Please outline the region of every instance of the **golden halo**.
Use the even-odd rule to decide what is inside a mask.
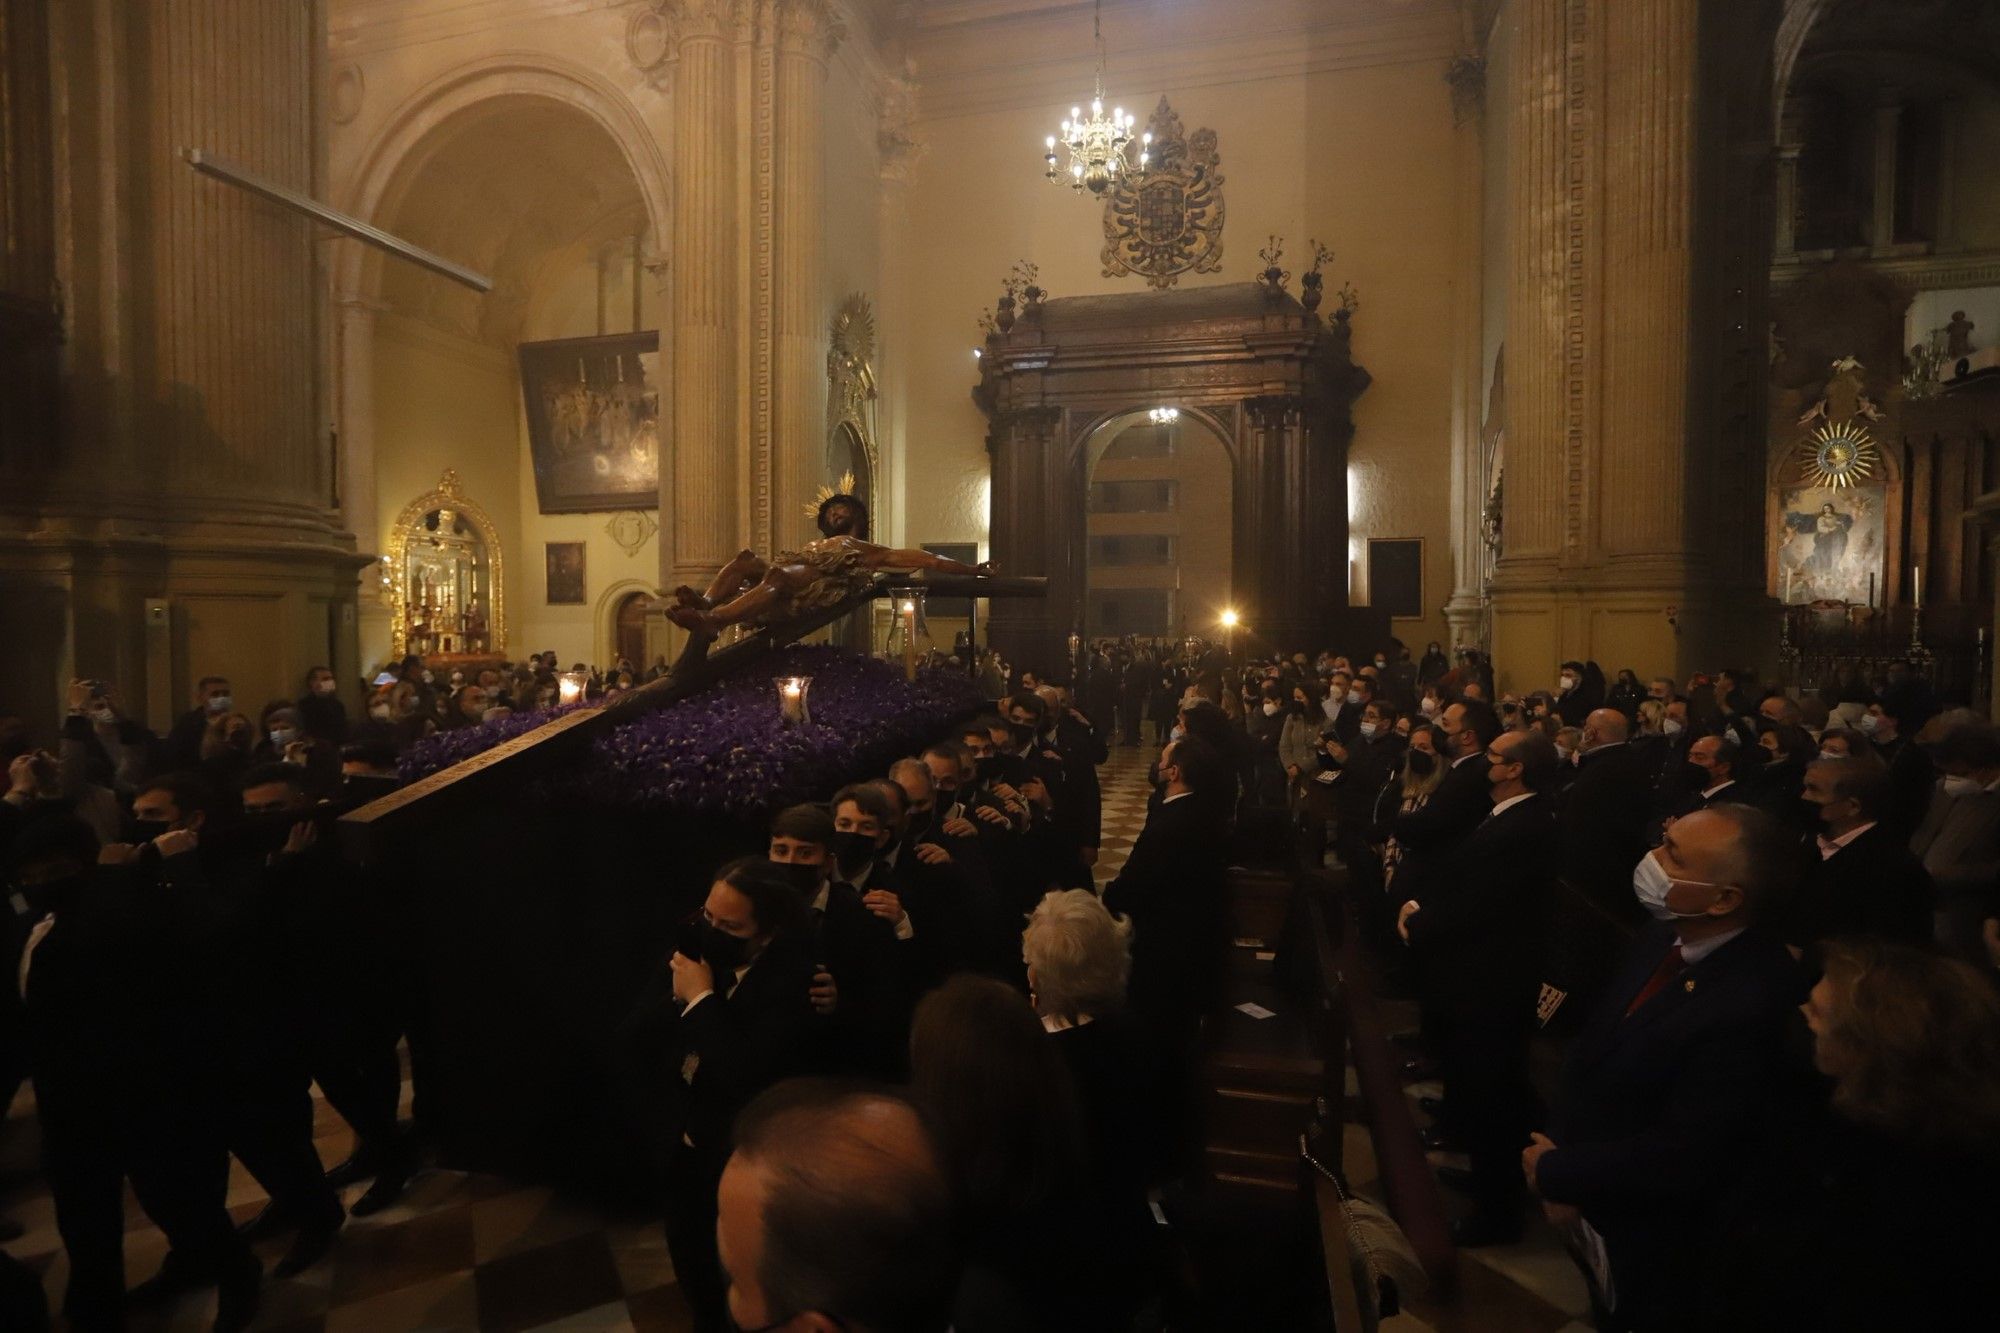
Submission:
[[[855,494],[856,480],[854,474],[850,471],[841,477],[837,486],[821,485],[813,500],[802,508],[807,517],[817,518],[822,506],[837,495],[851,495]]]
[[[1801,444],[1802,480],[1816,486],[1836,488],[1858,486],[1871,477],[1878,459],[1876,444],[1863,426],[1850,422],[1823,425],[1806,441]]]

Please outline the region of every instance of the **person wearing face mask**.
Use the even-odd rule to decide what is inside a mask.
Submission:
[[[665,1236],[679,1286],[692,1309],[694,1326],[701,1333],[723,1333],[730,1328],[725,1280],[716,1250],[717,1188],[731,1148],[731,1126],[740,1110],[766,1087],[808,1070],[815,1043],[812,940],[807,910],[791,868],[760,858],[743,858],[721,867],[696,918],[697,958],[677,947],[641,998],[627,1028],[647,1050],[669,1052],[665,1068],[678,1071],[684,1110],[665,1179]]]
[[[1882,813],[1882,821],[1902,839],[1911,836],[1921,820],[1936,774],[1924,749],[1913,740],[1914,733],[1927,718],[1913,708],[1909,697],[1894,691],[1886,691],[1868,706],[1857,727],[1877,757],[1886,765],[1890,776],[1890,792]]]
[[[1910,846],[1932,878],[1939,895],[1937,938],[1961,956],[1976,963],[1982,959],[1983,898],[2000,877],[2000,732],[1991,723],[1977,722],[1950,728],[1932,748],[1930,757],[1941,777]]]
[[[1321,730],[1322,734],[1330,732],[1338,736],[1345,742],[1351,741],[1358,728],[1360,708],[1358,701],[1351,706],[1349,700],[1353,679],[1349,672],[1335,671],[1329,678],[1325,693],[1321,700],[1321,709],[1325,720]]]
[[[1820,828],[1801,886],[1780,924],[1786,943],[1797,951],[1826,938],[1864,934],[1915,944],[1932,940],[1935,890],[1927,871],[1906,844],[1880,823],[1891,796],[1890,778],[1880,763],[1860,760],[1818,760],[1807,767],[1803,799],[1818,808]]]
[[[1561,665],[1558,675],[1555,708],[1565,725],[1580,727],[1585,717],[1598,704],[1587,700],[1584,693],[1585,666],[1581,661],[1565,661]]]
[[[1285,723],[1285,692],[1276,680],[1266,680],[1255,687],[1254,703],[1246,716],[1250,763],[1247,776],[1246,799],[1266,806],[1281,804],[1284,790],[1284,770],[1280,760],[1278,747]]]
[[[230,683],[226,676],[203,676],[196,684],[193,694],[193,707],[178,718],[162,744],[155,771],[182,771],[196,769],[202,758],[203,745],[213,719],[231,714],[234,706]]]
[[[110,793],[129,795],[146,775],[155,738],[146,728],[124,717],[116,706],[113,687],[102,680],[72,680],[67,692],[66,715],[57,749],[60,786],[67,798],[80,802],[87,787],[104,788]]]
[[[1721,803],[1754,803],[1752,791],[1737,780],[1737,768],[1743,761],[1743,750],[1730,735],[1697,737],[1689,746],[1676,783],[1680,795],[1673,814],[1678,817]]]
[[[1632,871],[1633,894],[1654,921],[1634,944],[1573,1045],[1547,1128],[1521,1152],[1521,1170],[1551,1222],[1577,1240],[1593,1231],[1602,1240],[1616,1294],[1616,1313],[1599,1311],[1598,1325],[1651,1333],[1698,1327],[1690,1311],[1702,1294],[1704,1274],[1697,1266],[1708,1221],[1723,1190],[1763,1148],[1762,1134],[1790,1089],[1788,1051],[1797,1044],[1797,1004],[1803,997],[1802,976],[1776,937],[1759,923],[1760,913],[1783,895],[1793,862],[1788,835],[1768,814],[1749,806],[1721,804],[1679,819]]]
[[[1278,758],[1286,777],[1288,804],[1295,813],[1308,794],[1312,778],[1318,772],[1319,736],[1324,717],[1320,704],[1322,690],[1316,681],[1309,678],[1292,687],[1278,742]]]
[[[891,1075],[899,1068],[907,1032],[908,1011],[901,991],[897,925],[880,911],[894,895],[873,882],[876,835],[887,816],[879,793],[857,787],[843,790],[834,804],[835,815],[811,805],[789,807],[773,819],[768,856],[791,879],[808,913],[805,931],[815,966],[808,993],[815,1016],[814,1069],[823,1073]],[[898,900],[893,904],[898,917],[906,919]],[[855,879],[867,886],[868,901]]]
[[[1380,847],[1390,832],[1375,822],[1378,799],[1399,772],[1406,743],[1395,731],[1396,710],[1385,701],[1371,701],[1364,707],[1353,745],[1343,746],[1336,740],[1325,742],[1329,756],[1338,766],[1339,780],[1332,785],[1337,833],[1336,849],[1343,865],[1348,868],[1364,922],[1386,947],[1391,940],[1391,917],[1381,889]]]
[[[172,895],[148,891],[122,870],[92,871],[98,848],[87,827],[69,819],[49,819],[16,843],[9,868],[19,896],[36,900],[44,913],[8,942],[7,991],[24,1018],[42,1137],[43,1171],[57,1202],[58,1228],[70,1265],[64,1309],[72,1328],[123,1328],[127,1302],[141,1304],[165,1281],[175,1291],[219,1286],[216,1329],[241,1330],[256,1312],[262,1267],[235,1232],[225,1207],[226,1164],[218,1137],[189,1075],[200,1057],[185,1005],[187,947]],[[125,1180],[171,1247],[161,1274],[127,1294],[124,1274]]]
[[[307,674],[302,692],[295,704],[302,729],[307,736],[327,746],[336,748],[347,739],[348,719],[346,708],[338,694],[337,680],[329,668],[315,665]]]
[[[1756,803],[1802,834],[1811,833],[1817,820],[1818,810],[1802,801],[1805,768],[1819,756],[1818,746],[1809,732],[1797,725],[1778,723],[1764,725],[1757,742],[1764,762],[1754,772],[1751,783],[1758,793]]]
[[[1431,998],[1446,1021],[1442,1064],[1448,1137],[1468,1151],[1473,1212],[1452,1227],[1454,1243],[1467,1247],[1510,1242],[1520,1236],[1523,1193],[1517,1155],[1538,1115],[1528,1065],[1554,881],[1554,812],[1545,793],[1554,785],[1558,769],[1552,741],[1537,731],[1500,734],[1480,754],[1492,803],[1489,813],[1455,848],[1448,874],[1402,905],[1396,927],[1421,965]]]

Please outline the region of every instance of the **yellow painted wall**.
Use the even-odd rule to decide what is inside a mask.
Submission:
[[[1248,281],[1261,266],[1256,252],[1274,232],[1286,237],[1286,268],[1302,270],[1309,237],[1334,247],[1327,290],[1352,281],[1363,301],[1354,323],[1354,356],[1375,378],[1355,409],[1353,538],[1425,537],[1425,621],[1398,623],[1406,641],[1443,636],[1441,605],[1450,592],[1448,343],[1452,121],[1442,59],[1413,62],[1164,88],[1188,131],[1210,126],[1218,132],[1227,214],[1222,272],[1181,279],[1183,285]],[[993,306],[1010,265],[1024,257],[1040,264],[1042,285],[1054,296],[1146,290],[1140,279],[1101,277],[1102,206],[1041,182],[1040,144],[1069,106],[1000,109],[924,121],[919,132],[928,146],[911,189],[912,237],[907,253],[889,259],[911,266],[913,290],[904,456],[910,541],[986,541],[984,420],[971,401],[980,310]],[[1127,61],[1116,90],[1127,108],[1148,113],[1162,92]]]

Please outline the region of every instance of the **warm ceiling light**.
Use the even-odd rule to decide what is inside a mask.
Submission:
[[[1148,411],[1148,418],[1152,424],[1159,426],[1170,425],[1177,421],[1180,414],[1179,409],[1174,407],[1156,407]]]
[[[1081,106],[1073,107],[1069,118],[1061,122],[1059,135],[1046,136],[1045,174],[1048,181],[1102,196],[1120,176],[1143,178],[1150,164],[1150,132],[1134,137],[1136,118],[1115,106],[1107,117],[1104,106],[1104,48],[1101,30],[1101,0],[1094,7],[1094,38],[1097,56],[1095,92],[1087,121]],[[1068,155],[1067,168],[1059,163],[1059,153]]]
[[[1238,625],[1239,621],[1238,613],[1233,609],[1225,609],[1221,616],[1221,622],[1224,627],[1232,629]]]

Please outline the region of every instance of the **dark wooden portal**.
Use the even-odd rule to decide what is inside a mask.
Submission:
[[[1289,295],[1249,283],[1168,292],[1031,301],[1009,330],[988,336],[974,399],[989,419],[988,447],[992,460],[991,555],[1004,573],[1047,576],[1047,601],[995,605],[991,641],[1011,662],[1066,662],[1067,636],[1082,631],[1084,617],[1088,441],[1099,426],[1124,412],[1169,405],[1212,426],[1229,448],[1234,475],[1234,600],[1252,641],[1305,650],[1349,637],[1345,453],[1353,432],[1351,407],[1371,378],[1351,360],[1346,312],[1324,321]]]

